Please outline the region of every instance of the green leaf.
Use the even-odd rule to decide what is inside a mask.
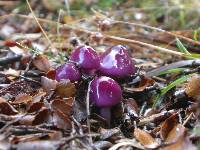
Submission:
[[[184,53],[188,55],[190,55],[189,51],[187,49],[177,37],[176,40],[176,44],[179,50]]]
[[[168,85],[168,86],[161,90],[161,94],[157,96],[152,107],[155,108],[161,97],[163,96],[169,91],[173,88],[176,87],[176,86],[181,84],[187,81],[188,79],[189,78],[195,74],[193,72],[192,74],[186,75],[179,78],[174,81]]]

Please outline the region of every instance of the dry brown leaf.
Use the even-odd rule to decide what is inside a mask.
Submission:
[[[159,145],[159,143],[148,133],[143,130],[142,130],[138,128],[137,127],[134,131],[134,135],[137,140],[144,146],[147,148],[152,149],[157,148]]]
[[[175,143],[164,148],[163,150],[197,150],[197,148],[193,145],[189,139],[189,137],[187,137],[186,132],[181,136],[180,136],[176,142]]]
[[[99,129],[100,137],[102,140],[105,140],[112,137],[113,136],[114,136],[120,133],[120,129],[119,128],[107,129],[101,128]]]
[[[20,143],[17,145],[17,149],[22,150],[54,150],[59,149],[59,141],[47,141],[42,140],[38,141],[33,141]]]
[[[32,113],[38,111],[43,107],[44,107],[44,103],[42,102],[35,102],[37,103],[32,103],[27,110],[28,113]]]
[[[55,80],[56,72],[56,70],[51,70],[49,71],[48,71],[46,75],[47,77],[48,78],[54,80]]]
[[[192,77],[191,78],[188,83],[186,88],[185,91],[189,97],[193,98],[195,100],[200,100],[200,83],[199,85],[200,79],[200,75],[196,75]]]
[[[65,99],[67,105],[68,104],[69,106],[73,106],[74,101],[74,97],[70,97]]]
[[[52,117],[51,114],[50,110],[46,108],[43,108],[42,110],[38,112],[38,113],[35,117],[32,123],[32,125],[38,125],[39,124],[51,122]]]
[[[58,110],[65,114],[66,115],[71,115],[72,111],[72,106],[71,106],[67,104],[66,103],[66,102],[60,99],[56,99],[51,102],[51,106],[53,110]]]
[[[50,69],[51,71],[51,65],[48,59],[45,55],[39,54],[41,55],[37,55],[33,60],[33,64],[37,69],[41,71],[48,72]]]
[[[0,97],[0,114],[11,115],[16,115],[18,112],[14,107],[7,102],[4,98]]]
[[[165,140],[166,143],[171,143],[177,141],[185,132],[185,127],[183,125],[179,124],[178,124],[176,125],[175,125],[171,131],[169,133],[166,139]]]
[[[35,95],[33,97],[32,103],[33,101],[33,103],[40,102],[42,98],[46,95],[46,92],[40,91]]]
[[[161,127],[160,132],[160,136],[162,140],[165,140],[167,137],[169,133],[174,127],[175,126],[178,124],[178,113],[174,114],[164,121]]]
[[[71,121],[69,117],[70,116],[65,115],[65,114],[58,110],[55,110],[53,113],[53,122],[56,127],[62,129],[66,130],[70,130],[71,128]]]
[[[57,85],[56,90],[56,94],[62,97],[72,97],[74,96],[76,92],[76,88],[75,85],[68,80],[61,80]]]
[[[51,90],[55,90],[57,85],[57,81],[55,80],[50,79],[46,77],[42,76],[41,79],[41,83],[42,87],[44,90],[45,91],[49,93]]]
[[[154,80],[150,78],[144,77],[139,84],[139,86],[135,88],[132,87],[130,88],[125,87],[124,89],[130,92],[143,92],[147,87],[151,86],[156,82]]]
[[[135,116],[133,117],[138,117],[138,106],[134,99],[128,99],[124,101],[124,108],[125,112],[129,114]]]
[[[20,93],[22,94],[18,94],[15,98],[15,100],[11,103],[14,104],[22,104],[22,103],[26,104],[32,101],[33,100],[32,96],[29,95],[24,93]]]

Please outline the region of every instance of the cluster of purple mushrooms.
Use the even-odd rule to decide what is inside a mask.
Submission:
[[[113,79],[121,79],[131,75],[135,74],[136,70],[135,65],[131,58],[128,54],[126,47],[120,45],[114,46],[109,49],[99,56],[95,50],[92,47],[83,45],[85,46],[80,46],[74,49],[72,52],[69,62],[63,65],[56,70],[56,80],[58,81],[66,79],[70,80],[72,82],[77,82],[81,80],[82,75],[93,76],[94,78],[89,85],[90,92],[89,97],[91,103],[100,108],[100,115],[104,118],[110,123],[110,108],[115,105],[119,103],[122,99],[122,91],[120,85]]]

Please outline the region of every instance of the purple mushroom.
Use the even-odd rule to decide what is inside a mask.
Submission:
[[[94,49],[92,47],[88,46],[79,46],[78,48],[74,49],[71,55],[71,56],[70,60],[76,62],[80,67],[83,74],[92,75],[96,72],[96,69],[97,71],[100,65],[100,59],[98,55]]]
[[[63,79],[68,79],[72,82],[79,81],[81,79],[81,75],[79,69],[74,65],[76,64],[71,63],[67,63],[63,65],[56,70],[56,80],[59,81]]]
[[[100,69],[99,69],[101,74],[112,77],[121,78],[131,75],[133,75],[136,71],[135,65],[131,59],[131,57],[129,56],[125,47],[121,45],[117,45],[112,47],[102,54],[100,58]]]
[[[110,120],[111,114],[110,108],[115,105],[119,103],[122,99],[122,92],[120,87],[116,81],[108,77],[104,76],[97,78],[92,81],[90,85],[90,101],[96,106],[100,108],[100,112],[101,116],[107,120],[108,124],[110,124]]]

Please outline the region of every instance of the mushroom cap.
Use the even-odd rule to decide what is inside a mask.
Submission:
[[[100,77],[99,77],[93,80],[90,85],[90,101],[96,105],[96,106],[101,107],[111,107],[119,103],[122,99],[122,91],[118,83],[114,80],[108,77],[104,76]]]
[[[118,46],[114,46],[109,49],[100,56],[100,73],[102,73],[104,75],[112,77],[118,77],[120,78],[128,76],[134,74],[136,71],[135,65],[132,60],[130,56],[129,56],[125,47],[121,45],[116,45]]]
[[[71,55],[71,56],[70,60],[75,62],[83,69],[98,69],[100,65],[100,59],[98,55],[95,50],[91,47],[89,46],[85,46],[85,45],[83,46],[79,46],[78,48],[74,49]]]
[[[81,74],[79,70],[75,65],[76,64],[71,63],[67,63],[59,67],[56,71],[56,80],[59,81],[62,79],[68,79],[72,82],[79,81],[81,78]]]

